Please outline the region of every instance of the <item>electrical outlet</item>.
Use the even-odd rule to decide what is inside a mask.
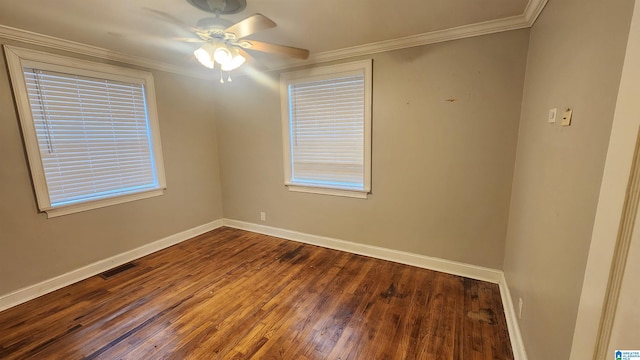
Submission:
[[[266,221],[266,213],[264,212],[260,212],[260,217],[261,221]]]
[[[572,109],[568,108],[567,108],[564,113],[561,124],[563,126],[569,126],[571,125],[572,113]]]
[[[521,319],[523,306],[523,302],[522,298],[519,298],[518,307],[518,318]]]

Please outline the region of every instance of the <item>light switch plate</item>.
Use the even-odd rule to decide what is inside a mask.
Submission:
[[[564,126],[570,126],[571,122],[572,114],[572,109],[568,108],[565,111],[563,116],[561,125]]]
[[[556,121],[557,112],[557,108],[553,108],[549,110],[548,121],[548,123],[555,123]]]

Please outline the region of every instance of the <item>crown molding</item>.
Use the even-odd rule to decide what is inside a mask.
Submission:
[[[506,18],[472,24],[441,30],[394,39],[313,54],[306,60],[291,61],[281,66],[272,68],[268,70],[281,70],[295,67],[339,60],[389,51],[432,44],[490,34],[532,27],[548,0],[529,0],[523,14]]]
[[[528,27],[528,23],[524,21],[523,16],[515,16],[507,18],[467,25],[415,35],[389,40],[346,48],[337,50],[318,53],[311,56],[308,61],[314,63],[325,62],[378,53],[432,44],[501,32],[506,31],[519,29]]]
[[[524,19],[526,20],[530,28],[534,24],[540,14],[546,5],[549,0],[529,0],[527,5],[523,14]]]
[[[280,66],[269,68],[268,71],[282,70],[300,66],[326,62],[425,45],[513,30],[531,27],[535,22],[548,0],[529,0],[523,14],[506,18],[467,25],[394,39],[312,54],[307,60],[299,61],[290,61]],[[21,42],[99,58],[182,75],[198,78],[211,78],[211,75],[204,71],[200,71],[151,59],[126,54],[94,46],[11,27],[0,25],[0,37]]]
[[[201,78],[205,77],[202,71],[188,70],[183,67],[154,60],[135,56],[94,46],[46,35],[2,25],[0,25],[0,38],[3,38],[29,44],[46,47],[59,50],[128,64],[187,76]]]

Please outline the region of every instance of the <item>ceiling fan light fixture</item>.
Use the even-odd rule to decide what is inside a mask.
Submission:
[[[246,60],[242,55],[236,55],[229,61],[227,63],[221,64],[221,70],[229,72],[238,68],[244,64]]]
[[[214,60],[221,65],[229,63],[232,59],[233,57],[231,53],[227,47],[223,45],[216,48],[213,54]]]
[[[204,66],[210,69],[214,69],[214,59],[213,55],[215,48],[211,43],[206,43],[194,51],[194,55],[199,62]]]
[[[229,72],[238,68],[244,64],[246,60],[243,56],[239,54],[238,50],[221,42],[214,43],[206,43],[196,50],[194,51],[194,55],[199,62],[204,66],[210,69],[214,68],[217,62],[220,66],[220,70]]]

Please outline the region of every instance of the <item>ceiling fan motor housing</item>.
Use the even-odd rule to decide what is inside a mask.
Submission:
[[[200,19],[197,23],[197,28],[205,29],[211,33],[215,37],[224,38],[224,30],[234,24],[233,22],[225,19],[219,18],[205,17],[207,18]]]
[[[188,3],[197,8],[203,11],[216,14],[234,14],[238,13],[242,11],[246,8],[246,0],[187,0]]]

